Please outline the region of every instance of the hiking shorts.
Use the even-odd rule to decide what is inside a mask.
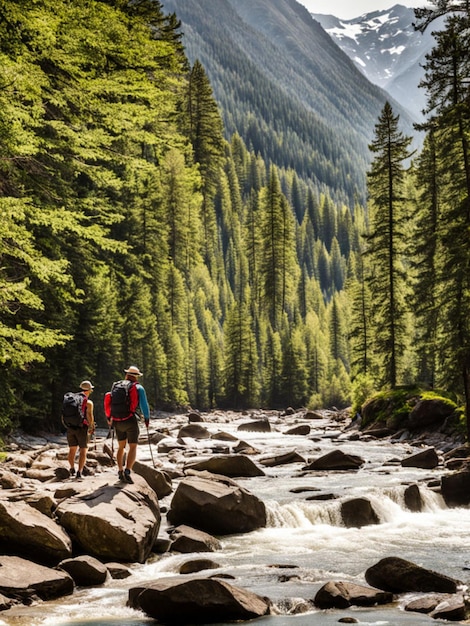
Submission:
[[[67,430],[67,442],[70,447],[87,448],[88,444],[88,427],[72,428],[69,427]]]
[[[128,444],[137,444],[139,436],[139,427],[136,415],[126,420],[122,421],[113,421],[113,425],[118,442],[119,441],[127,440]]]

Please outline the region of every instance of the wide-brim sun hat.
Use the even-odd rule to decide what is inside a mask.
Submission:
[[[135,376],[142,376],[143,374],[139,369],[137,366],[132,365],[127,369],[123,370],[125,371],[125,373]]]
[[[80,388],[85,391],[90,391],[94,389],[94,387],[90,381],[89,380],[85,380],[80,383]]]

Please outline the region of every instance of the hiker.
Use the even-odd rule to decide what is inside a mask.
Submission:
[[[68,459],[70,467],[70,475],[80,479],[86,462],[88,442],[90,435],[94,433],[95,425],[93,407],[93,402],[89,399],[94,387],[88,379],[80,383],[80,392],[76,393],[69,393],[65,396],[76,396],[81,404],[79,411],[77,424],[75,425],[63,415],[63,421],[67,428],[67,442],[69,446]],[[75,473],[75,457],[78,448],[79,450],[78,469]]]
[[[150,411],[144,386],[137,382],[142,373],[137,366],[132,365],[128,369],[124,370],[125,374],[124,380],[118,381],[113,384],[111,391],[105,394],[104,405],[109,427],[114,429],[118,443],[118,448],[116,457],[118,466],[118,477],[122,482],[133,483],[131,471],[136,459],[139,433],[138,412],[142,413],[147,429],[149,424]],[[125,469],[123,461],[127,442],[128,450]]]

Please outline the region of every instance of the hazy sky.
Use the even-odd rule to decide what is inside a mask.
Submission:
[[[317,13],[330,14],[340,18],[348,19],[357,17],[365,13],[389,8],[397,4],[402,4],[403,6],[412,7],[425,6],[426,2],[422,0],[353,0],[296,0],[302,4],[312,13]]]

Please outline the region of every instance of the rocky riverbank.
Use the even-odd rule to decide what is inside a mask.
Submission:
[[[196,620],[204,623],[251,619],[281,610],[274,602],[231,583],[229,575],[212,577],[210,569],[221,566],[207,557],[207,553],[217,553],[223,536],[239,533],[249,533],[267,524],[265,503],[238,483],[244,477],[263,476],[267,468],[292,465],[307,475],[312,472],[357,472],[368,460],[341,451],[341,442],[385,437],[410,443],[408,456],[395,462],[408,466],[448,470],[432,487],[442,493],[449,507],[470,503],[470,473],[467,467],[468,450],[455,433],[443,431],[444,421],[433,429],[428,418],[401,432],[385,432],[375,425],[361,431],[360,419],[351,420],[348,411],[288,411],[281,412],[231,413],[188,413],[177,415],[160,414],[151,423],[150,438],[142,437],[139,448],[146,456],[135,464],[134,485],[117,481],[113,440],[104,433],[91,443],[83,479],[70,478],[67,463],[67,447],[64,437],[28,437],[18,433],[11,439],[5,462],[0,465],[0,608],[4,618],[18,614],[22,607],[73,594],[78,587],[102,585],[107,579],[128,577],[130,565],[170,552],[190,555],[179,576],[149,581],[129,590],[129,605],[162,622]],[[437,618],[464,621],[467,617],[467,602],[461,582],[391,555],[370,567],[366,573],[367,587],[332,579],[296,611],[387,604],[409,591],[425,593],[419,604],[406,607]],[[312,424],[324,420],[326,433],[339,443],[329,454],[305,457],[289,447],[290,436],[310,438]],[[342,523],[348,528],[377,523],[377,514],[368,498],[351,498],[341,504]],[[255,449],[244,440],[244,432],[268,433],[274,430],[286,437],[286,451],[279,455],[268,448]],[[407,507],[418,512],[422,504],[419,484],[407,486]],[[235,434],[212,428],[212,424],[229,424],[242,418]],[[328,494],[312,494],[319,501]]]

